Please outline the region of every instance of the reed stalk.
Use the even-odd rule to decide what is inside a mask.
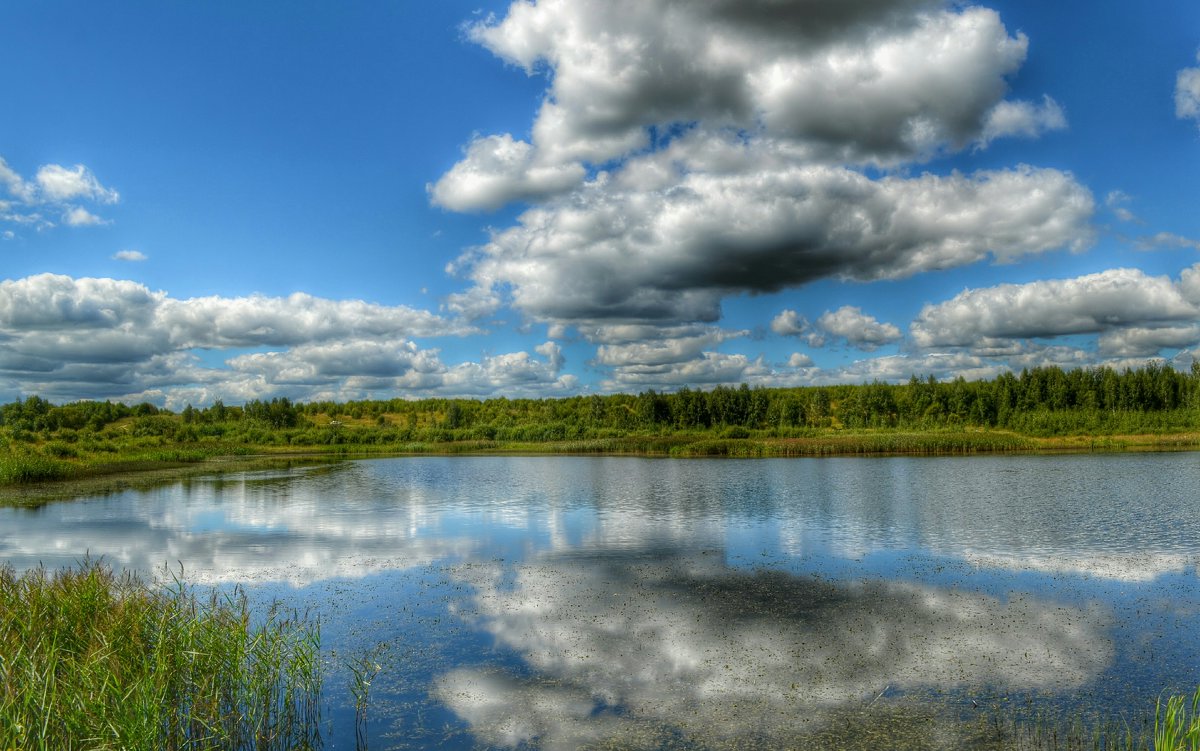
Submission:
[[[0,568],[0,749],[166,749],[170,751],[308,749],[319,747],[321,677],[318,621],[273,609],[260,623],[253,618],[244,591],[201,595],[179,581],[154,588],[97,562],[85,561],[79,567],[52,573],[39,569],[17,576],[10,567]]]

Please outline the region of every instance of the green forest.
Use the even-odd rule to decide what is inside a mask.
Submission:
[[[705,391],[683,388],[671,393],[612,394],[540,399],[441,399],[298,403],[284,398],[170,411],[152,405],[86,401],[57,405],[35,396],[0,406],[0,483],[29,482],[152,464],[196,462],[216,456],[285,451],[447,452],[503,450],[694,455],[798,455],[854,453],[940,453],[1035,450],[1054,446],[1127,447],[1126,436],[1156,436],[1150,447],[1193,447],[1200,424],[1200,362],[1187,373],[1157,363],[1130,370],[1037,368],[974,382],[913,377],[908,382],[781,388],[719,387]],[[1053,440],[1086,437],[1086,445]]]

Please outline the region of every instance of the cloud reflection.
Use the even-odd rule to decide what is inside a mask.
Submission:
[[[50,568],[72,565],[86,555],[148,575],[162,574],[165,567],[177,571],[182,564],[187,580],[202,585],[237,582],[286,583],[296,587],[334,578],[358,579],[383,571],[418,567],[452,555],[466,555],[481,543],[440,529],[445,519],[415,489],[405,494],[389,487],[390,504],[379,504],[373,476],[351,463],[300,470],[269,471],[187,480],[155,490],[122,493],[85,502],[50,504],[34,510],[8,509],[5,513],[21,517],[12,521],[20,535],[0,535],[0,558],[20,571],[43,563]]]
[[[647,725],[707,739],[759,738],[777,742],[815,730],[831,712],[891,689],[949,688],[1000,685],[1014,690],[1078,688],[1105,668],[1114,656],[1101,614],[1018,596],[1004,601],[984,595],[897,582],[834,582],[770,571],[748,572],[727,567],[719,553],[689,555],[623,551],[556,556],[517,567],[514,586],[502,586],[494,568],[465,567],[460,575],[478,588],[474,618],[503,645],[516,650],[544,680],[533,681],[506,674],[461,668],[439,679],[435,694],[468,723],[484,743],[508,746],[535,741],[545,748],[569,748],[593,736],[613,737]]]

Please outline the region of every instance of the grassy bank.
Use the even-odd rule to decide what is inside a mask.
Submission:
[[[51,574],[39,569],[17,577],[10,568],[0,569],[0,749],[304,749],[319,746],[319,631],[315,622],[272,613],[256,624],[243,594],[201,597],[182,584],[155,589],[97,563],[84,563],[80,568]]]
[[[296,403],[282,397],[227,406],[220,401],[199,409],[189,405],[178,413],[152,405],[86,401],[56,405],[35,395],[0,406],[0,501],[9,488],[132,474],[145,470],[197,466],[219,457],[277,454],[339,456],[355,454],[566,453],[741,457],[1161,450],[1200,449],[1200,362],[1187,373],[1150,362],[1132,370],[1039,368],[975,382],[912,378],[904,384],[879,383],[782,388],[717,387],[702,392],[684,388],[671,393],[610,394],[538,399],[401,399]]]
[[[245,442],[219,441],[183,443],[164,437],[130,439],[123,436],[98,436],[66,445],[60,438],[8,442],[0,451],[0,505],[34,504],[49,500],[139,486],[140,481],[155,482],[181,476],[262,467],[284,461],[315,460],[355,456],[384,456],[418,454],[565,454],[691,457],[812,457],[884,455],[970,455],[974,454],[1200,450],[1200,432],[1111,435],[1032,436],[1004,430],[973,428],[918,431],[894,429],[718,430],[587,435],[569,439],[509,440],[478,438],[447,431],[414,439],[376,426],[350,426],[329,430],[301,429],[262,431]]]

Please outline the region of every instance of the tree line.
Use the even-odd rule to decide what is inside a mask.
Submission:
[[[98,431],[122,420],[135,435],[157,435],[184,441],[211,438],[272,443],[271,433],[291,432],[290,442],[329,443],[353,437],[370,442],[426,440],[548,441],[645,433],[719,431],[728,438],[766,430],[780,436],[804,430],[885,428],[913,430],[971,427],[1010,429],[1029,434],[1148,432],[1200,428],[1200,362],[1187,373],[1155,363],[1121,372],[1107,367],[1066,370],[1046,366],[977,381],[913,378],[902,384],[873,383],[787,388],[718,387],[705,391],[685,387],[676,391],[534,399],[446,399],[295,402],[283,397],[229,406],[220,401],[202,409],[188,406],[178,414],[146,403],[131,406],[113,402],[81,401],[57,406],[35,395],[0,407],[0,424],[16,434]]]

